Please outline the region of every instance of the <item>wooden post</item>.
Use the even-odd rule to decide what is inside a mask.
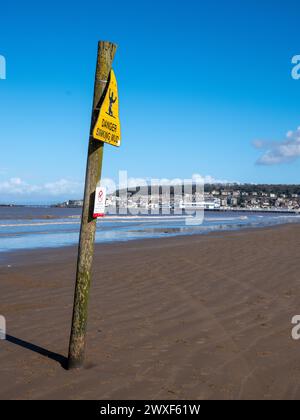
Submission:
[[[93,210],[96,186],[100,179],[101,175],[104,143],[93,138],[92,134],[94,126],[97,120],[104,90],[105,90],[111,69],[112,63],[116,50],[116,45],[110,42],[99,41],[98,45],[98,49],[94,90],[93,108],[91,122],[88,151],[83,207],[79,243],[76,280],[72,324],[69,348],[68,365],[68,369],[77,368],[83,365],[85,349],[85,340],[87,321],[88,304],[91,275],[96,227],[96,219],[93,218]]]

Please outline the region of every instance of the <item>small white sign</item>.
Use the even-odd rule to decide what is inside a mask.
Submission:
[[[104,187],[97,187],[96,189],[95,196],[95,200],[93,216],[94,218],[103,217],[104,217],[105,213],[106,192],[106,188]]]

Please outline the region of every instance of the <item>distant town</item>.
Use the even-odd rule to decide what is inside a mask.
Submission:
[[[157,188],[149,187],[139,187],[133,190],[118,190],[114,193],[107,196],[106,205],[108,209],[108,213],[113,209],[132,209],[148,211],[166,209],[174,210],[177,209],[204,208],[206,210],[217,210],[262,211],[285,212],[300,212],[300,185],[274,185],[264,184],[260,185],[246,184],[206,184],[204,194],[198,192],[195,185],[191,186],[189,193],[186,193],[182,186],[157,186]],[[63,207],[74,208],[83,206],[83,200],[69,200],[65,202],[56,204],[55,207]]]

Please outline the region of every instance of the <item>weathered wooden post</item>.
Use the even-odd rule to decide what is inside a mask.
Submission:
[[[85,346],[85,340],[87,321],[87,315],[92,264],[94,251],[94,244],[96,228],[96,220],[93,216],[93,210],[96,186],[101,176],[104,142],[94,139],[93,134],[93,130],[96,123],[101,105],[101,100],[107,84],[116,50],[116,45],[110,42],[99,41],[98,48],[94,90],[94,94],[88,150],[85,185],[83,209],[82,214],[78,254],[76,281],[75,289],[73,313],[68,360],[68,369],[77,368],[82,366],[84,360]]]

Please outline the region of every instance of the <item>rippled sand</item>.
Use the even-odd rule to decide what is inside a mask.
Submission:
[[[32,399],[36,398],[99,399],[177,399],[253,399],[300,399],[300,343],[291,339],[291,317],[300,312],[300,225],[289,225],[271,228],[197,236],[167,238],[97,246],[91,295],[87,341],[87,360],[84,370],[68,372],[61,367],[67,352],[72,306],[76,259],[76,248],[68,248],[49,250],[25,251],[15,254],[7,254],[0,267],[1,294],[0,299],[0,314],[7,316],[9,341],[0,341],[0,398]]]

